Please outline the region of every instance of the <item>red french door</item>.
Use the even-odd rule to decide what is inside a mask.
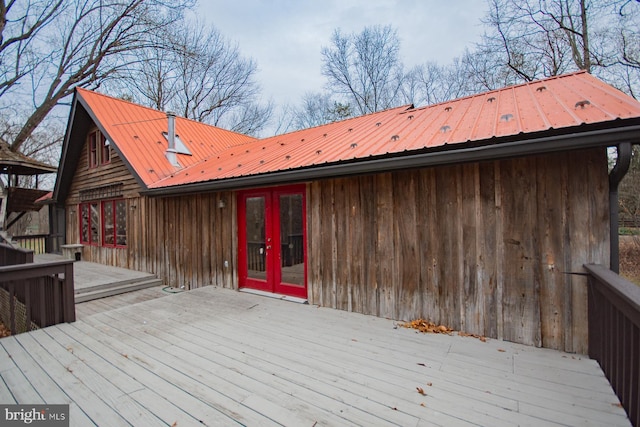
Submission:
[[[240,288],[249,288],[284,295],[307,298],[306,277],[306,226],[305,185],[292,186],[245,191],[238,195],[239,283]]]

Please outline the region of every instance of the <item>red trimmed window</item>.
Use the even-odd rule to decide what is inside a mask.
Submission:
[[[98,129],[94,129],[89,133],[87,138],[88,148],[88,160],[89,168],[94,168],[98,166],[110,163],[111,157],[110,147],[106,138]]]
[[[126,247],[126,201],[122,199],[97,202],[82,203],[79,205],[80,219],[80,242],[84,244],[94,245],[108,247]]]
[[[103,246],[118,247],[122,247],[126,246],[126,204],[125,200],[122,199],[118,200],[102,201]]]
[[[101,155],[100,164],[106,164],[110,163],[111,157],[110,147],[105,136],[104,135],[100,133],[101,151]]]
[[[92,202],[88,203],[84,203],[80,204],[80,242],[84,244],[97,245],[100,243],[99,238],[100,214],[98,202]]]
[[[88,139],[89,139],[88,143],[89,147],[89,168],[93,168],[97,166],[98,162],[97,141],[97,136],[96,132],[91,132]]]

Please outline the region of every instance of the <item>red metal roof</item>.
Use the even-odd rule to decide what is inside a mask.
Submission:
[[[407,152],[503,137],[623,119],[640,117],[640,103],[583,71],[488,92],[443,103],[419,108],[401,107],[325,125],[237,145],[221,150],[214,155],[153,184],[149,188],[157,188],[276,172],[385,155],[398,155]]]
[[[108,140],[113,143],[147,186],[171,175],[176,172],[176,168],[171,165],[164,155],[169,145],[162,132],[167,132],[168,122],[166,113],[91,91],[78,88],[77,93],[79,99],[102,128]],[[174,130],[193,155],[177,154],[178,161],[183,168],[187,168],[215,154],[223,151],[233,146],[256,140],[250,137],[184,118],[176,117]]]

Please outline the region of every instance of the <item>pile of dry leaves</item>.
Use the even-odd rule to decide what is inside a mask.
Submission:
[[[450,335],[455,331],[451,328],[444,325],[438,325],[432,322],[428,321],[424,319],[417,319],[412,321],[404,323],[397,324],[402,327],[414,329],[424,333],[433,333],[446,334]],[[457,334],[460,336],[471,337],[476,338],[483,342],[486,342],[486,337],[480,335],[457,331]]]
[[[6,337],[11,335],[11,331],[1,322],[0,323],[0,338]]]

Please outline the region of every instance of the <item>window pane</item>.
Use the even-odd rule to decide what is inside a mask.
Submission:
[[[95,167],[97,164],[97,143],[96,136],[97,138],[96,132],[92,132],[89,136],[89,167]]]
[[[116,226],[116,244],[120,246],[126,246],[126,204],[125,200],[119,200],[115,202],[116,212],[115,220]]]
[[[266,280],[266,267],[265,263],[266,257],[265,226],[265,197],[250,197],[246,199],[246,219],[247,241],[247,263],[248,277],[256,279]]]
[[[97,244],[100,242],[99,235],[100,215],[99,208],[99,204],[96,202],[90,204],[90,243]]]
[[[89,243],[89,206],[86,204],[80,204],[81,218],[81,243]]]
[[[103,245],[114,245],[114,234],[115,236],[114,227],[114,220],[113,205],[113,201],[109,201],[107,202],[103,202]]]
[[[280,219],[281,267],[281,282],[290,284],[304,285],[304,257],[303,224],[302,194],[294,194],[292,195],[281,195],[279,199],[280,205]]]
[[[101,164],[105,164],[110,162],[110,148],[104,135],[100,134],[101,140],[101,146],[102,150],[101,157]]]

